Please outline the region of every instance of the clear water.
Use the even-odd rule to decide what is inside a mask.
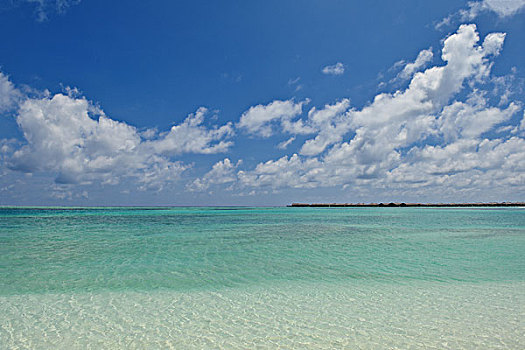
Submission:
[[[75,209],[53,208],[0,208],[0,348],[64,348],[140,348],[345,348],[356,349],[415,348],[520,349],[525,343],[525,209],[519,208],[101,208]]]

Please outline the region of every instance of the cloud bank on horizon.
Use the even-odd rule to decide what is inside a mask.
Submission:
[[[216,112],[201,107],[167,130],[141,129],[106,115],[102,109],[72,88],[58,94],[29,91],[18,86],[4,73],[0,72],[0,113],[14,119],[23,138],[5,138],[0,140],[0,176],[23,174],[52,178],[54,198],[63,199],[88,196],[90,186],[112,186],[125,183],[131,191],[159,191],[171,186],[180,186],[191,193],[223,191],[238,195],[253,195],[298,189],[341,188],[367,199],[379,190],[395,198],[409,194],[424,198],[436,194],[461,199],[464,193],[479,199],[488,194],[492,197],[523,193],[525,189],[525,114],[522,101],[510,97],[508,79],[492,74],[493,64],[502,51],[507,34],[499,32],[490,33],[481,38],[475,24],[461,24],[455,33],[444,38],[439,53],[431,48],[421,50],[413,62],[398,61],[399,74],[389,83],[407,81],[406,86],[391,92],[380,92],[365,106],[357,108],[347,96],[318,106],[311,106],[311,99],[279,99],[251,106],[233,122],[215,124]],[[233,158],[231,154],[240,138],[253,142],[281,139],[274,147],[286,153],[278,158],[257,159],[255,163]],[[469,3],[469,15],[491,10],[503,17],[518,13],[525,5],[525,1],[485,1]],[[224,158],[195,176],[196,163],[183,160],[183,155],[223,154]],[[322,68],[323,74],[340,75],[344,73],[344,65],[339,63]],[[297,147],[296,151],[286,151],[292,144]],[[12,187],[5,186],[0,191],[9,191]]]

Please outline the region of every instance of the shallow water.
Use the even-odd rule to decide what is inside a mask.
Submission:
[[[0,348],[255,348],[379,348],[519,348],[525,341],[525,210],[520,208],[149,208],[35,209],[2,208],[0,214]]]

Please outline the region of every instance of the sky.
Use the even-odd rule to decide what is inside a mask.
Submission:
[[[336,0],[196,1],[0,0],[0,205],[61,205],[98,206],[121,205],[254,205],[285,205],[294,202],[352,203],[363,202],[473,202],[525,201],[525,0],[427,1],[348,1]]]

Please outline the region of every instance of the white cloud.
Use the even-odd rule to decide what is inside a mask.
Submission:
[[[300,83],[301,77],[298,77],[294,79],[289,79],[287,84],[291,87],[294,87],[294,91],[300,91],[303,87],[302,83],[301,85]]]
[[[282,142],[277,145],[277,148],[280,149],[284,150],[285,149],[294,141],[296,137],[294,136],[293,136],[289,138],[289,139]]]
[[[275,131],[275,127],[280,124],[289,125],[291,120],[302,113],[302,106],[308,103],[308,100],[302,101],[297,103],[293,100],[279,101],[281,100],[276,100],[266,105],[257,105],[252,107],[241,115],[239,122],[237,123],[237,127],[242,129],[251,134],[263,137],[270,137]]]
[[[7,76],[0,71],[0,113],[7,111],[14,108],[18,101],[21,97],[21,93],[14,86]]]
[[[350,105],[350,99],[344,99],[332,105],[325,105],[324,108],[319,110],[314,107],[309,111],[305,129],[318,132],[315,138],[307,140],[303,145],[300,151],[301,155],[316,155],[322,152],[329,146],[335,143],[342,141],[343,135],[347,133],[350,127],[350,122],[349,115],[346,113]]]
[[[402,71],[398,74],[398,78],[404,80],[411,78],[414,73],[418,71],[429,63],[433,59],[433,55],[432,48],[428,48],[430,49],[423,50],[419,53],[415,61],[410,63],[407,63],[404,67]]]
[[[507,84],[490,75],[494,58],[500,53],[505,39],[504,33],[489,33],[481,43],[475,25],[461,25],[457,32],[444,39],[441,54],[444,64],[422,69],[432,58],[432,50],[422,50],[415,61],[405,66],[408,87],[389,93],[377,94],[370,103],[361,108],[352,108],[348,98],[314,108],[303,114],[303,106],[310,101],[279,100],[251,107],[241,115],[236,127],[252,135],[269,137],[275,134],[292,136],[278,145],[284,150],[300,135],[308,135],[297,153],[262,162],[250,169],[241,169],[241,162],[233,163],[228,157],[216,163],[209,172],[187,184],[187,191],[203,191],[222,185],[238,189],[243,193],[256,189],[261,193],[287,188],[346,187],[358,192],[372,189],[383,192],[420,195],[449,192],[460,196],[469,191],[504,191],[508,193],[525,192],[525,113],[520,121],[513,117],[522,109],[521,103],[513,101],[510,93],[495,106],[492,87],[499,83],[507,90]],[[232,146],[233,124],[207,127],[208,111],[202,107],[166,132],[149,129],[140,131],[128,124],[111,119],[84,98],[61,94],[34,98],[22,97],[5,76],[0,74],[0,102],[13,110],[19,104],[17,122],[24,135],[25,144],[0,139],[0,161],[9,162],[11,168],[25,172],[53,174],[60,185],[52,189],[56,196],[65,199],[78,195],[71,191],[72,184],[136,182],[139,188],[158,190],[178,179],[189,166],[181,162],[179,156],[184,153],[205,154],[227,152]]]
[[[211,185],[220,184],[224,184],[233,182],[237,180],[235,170],[242,162],[239,160],[237,164],[233,164],[228,158],[223,159],[225,160],[220,161],[213,165],[212,169],[202,177],[196,179],[185,187],[190,191],[204,191],[208,189]]]
[[[445,107],[442,112],[437,121],[439,129],[446,142],[459,139],[468,139],[477,138],[486,132],[492,129],[497,125],[510,119],[521,107],[512,102],[506,109],[502,109],[495,107],[488,107],[484,98],[479,98],[475,103],[466,103],[457,101]]]
[[[525,6],[525,0],[482,0],[480,1],[472,1],[468,2],[468,7],[450,15],[442,19],[436,26],[437,29],[453,24],[457,21],[471,21],[478,17],[482,12],[490,12],[495,14],[500,18],[504,18],[512,16],[522,11]]]
[[[62,200],[66,200],[70,201],[76,198],[89,199],[88,191],[83,191],[77,192],[71,185],[59,184],[54,184],[48,188],[51,198]]]
[[[322,72],[323,74],[332,75],[340,75],[344,74],[345,69],[344,65],[341,62],[337,62],[337,63],[333,65],[329,65],[322,68]]]
[[[21,0],[31,4],[35,4],[36,8],[35,9],[38,22],[43,22],[49,19],[49,15],[52,13],[64,14],[70,7],[79,4],[82,0]]]
[[[291,86],[298,84],[301,79],[301,77],[295,77],[297,78],[293,79],[290,78],[287,83],[290,87]]]
[[[169,132],[162,135],[159,139],[148,142],[148,145],[152,146],[156,153],[169,155],[185,153],[193,153],[210,154],[224,152],[228,150],[234,143],[230,141],[224,141],[224,138],[231,137],[234,133],[231,122],[217,128],[209,129],[203,126],[205,116],[208,112],[207,108],[201,107],[194,113],[189,115],[181,124],[173,126]]]
[[[466,79],[475,80],[481,80],[487,76],[491,66],[485,57],[496,53],[496,45],[494,41],[499,40],[499,45],[503,43],[504,35],[491,35],[486,38],[484,44],[489,43],[490,50],[476,44],[479,39],[474,25],[462,25],[456,34],[452,35],[445,40],[441,58],[448,64],[440,67],[436,66],[414,75],[407,89],[390,94],[383,93],[376,96],[371,104],[360,110],[353,110],[348,113],[349,124],[348,130],[353,129],[356,135],[343,148],[339,147],[339,151],[333,153],[328,157],[343,157],[339,153],[344,149],[344,158],[359,159],[363,162],[376,162],[380,159],[394,159],[397,153],[394,149],[406,147],[415,142],[421,140],[435,132],[435,114],[440,111],[453,95],[461,90]]]
[[[359,110],[350,108],[347,100],[325,107],[321,115],[313,108],[307,118],[293,121],[316,133],[315,137],[305,142],[301,150],[302,157],[296,154],[260,163],[252,170],[237,172],[240,186],[262,188],[305,188],[347,186],[358,189],[370,187],[387,189],[391,191],[420,188],[428,194],[440,186],[449,186],[451,192],[467,189],[487,189],[499,181],[506,186],[523,186],[525,167],[525,140],[517,137],[490,140],[483,138],[486,133],[511,120],[512,116],[521,109],[521,104],[512,102],[504,108],[490,106],[483,93],[473,86],[487,84],[492,64],[491,59],[500,52],[506,35],[499,33],[488,34],[480,46],[475,25],[462,25],[456,33],[445,39],[441,55],[445,65],[431,67],[413,76],[407,89],[390,94],[384,93],[377,95],[370,104]],[[465,88],[472,90],[466,101],[449,101]],[[429,137],[435,145],[425,145]]]
[[[178,160],[174,160],[171,156],[186,153],[215,153],[225,151],[232,143],[222,140],[232,134],[232,127],[228,124],[219,128],[208,129],[202,126],[206,110],[201,108],[182,123],[173,127],[169,132],[158,135],[155,139],[145,140],[135,127],[109,118],[101,111],[84,98],[78,98],[61,94],[57,94],[52,97],[34,99],[28,98],[21,103],[16,120],[27,143],[15,151],[9,161],[11,168],[29,173],[44,172],[56,174],[56,182],[67,184],[87,184],[95,182],[105,184],[115,184],[126,178],[134,179],[139,185],[140,189],[154,189],[159,190],[167,183],[177,180],[182,172],[189,167]]]
[[[478,16],[481,12],[486,11],[491,11],[495,13],[500,17],[506,17],[511,16],[517,13],[522,10],[525,6],[525,0],[485,0],[481,1],[468,2],[469,9],[461,11],[462,19],[465,20],[472,20]]]
[[[246,130],[253,134],[259,135],[263,137],[268,137],[277,132],[296,135],[300,134],[304,135],[318,133],[315,138],[307,141],[301,148],[301,154],[314,155],[322,152],[326,147],[337,142],[341,141],[342,137],[349,129],[349,120],[346,111],[348,110],[350,103],[349,99],[343,99],[331,105],[326,105],[320,109],[314,107],[310,109],[306,119],[296,119],[302,112],[302,106],[310,101],[308,99],[297,104],[293,100],[281,101],[274,101],[267,105],[258,105],[250,108],[247,112],[243,113],[237,126]],[[296,138],[293,138],[279,145],[278,148],[284,149]]]
[[[18,143],[16,139],[0,139],[0,170],[2,170],[1,166],[10,156],[12,154]],[[0,176],[2,176],[1,173],[0,171]]]
[[[414,148],[411,154],[411,162],[407,162],[391,171],[388,175],[389,181],[394,181],[401,185],[405,181],[409,180],[423,186],[445,186],[483,190],[510,188],[523,185],[525,169],[525,139],[512,137],[507,140],[497,139],[493,140],[483,139],[463,139],[444,146],[426,146],[422,148]]]
[[[319,186],[319,173],[325,170],[322,163],[317,158],[301,159],[296,153],[289,157],[285,156],[275,161],[271,160],[258,164],[254,170],[250,171],[239,171],[237,175],[242,186],[253,187],[263,187],[280,188],[284,187],[299,188],[313,188]]]

